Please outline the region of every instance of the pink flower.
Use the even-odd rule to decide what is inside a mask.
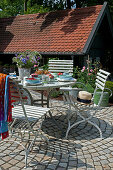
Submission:
[[[82,69],[81,72],[84,72],[84,69]]]
[[[93,69],[91,69],[90,72],[93,72]]]
[[[88,73],[88,75],[91,75],[91,73]]]
[[[38,65],[34,65],[34,68],[38,67]]]
[[[82,72],[84,72],[85,68],[85,67],[84,65],[81,71]]]

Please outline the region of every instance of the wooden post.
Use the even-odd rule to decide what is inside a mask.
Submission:
[[[88,69],[88,74],[89,72],[89,65],[90,61],[89,58],[89,54],[88,56],[88,61],[87,59]]]

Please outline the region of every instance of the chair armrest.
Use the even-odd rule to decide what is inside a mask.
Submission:
[[[78,84],[82,85],[85,89],[86,92],[87,90],[87,88],[84,83],[80,82],[76,82],[75,85]]]

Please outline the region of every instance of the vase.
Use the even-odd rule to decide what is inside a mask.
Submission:
[[[24,77],[30,77],[31,69],[32,68],[18,68],[19,76],[19,77],[22,81]]]

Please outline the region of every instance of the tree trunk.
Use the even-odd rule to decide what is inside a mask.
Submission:
[[[24,12],[27,12],[27,1],[29,0],[25,0],[24,3]]]
[[[67,9],[71,9],[71,1],[69,0],[67,0]]]
[[[76,6],[76,8],[81,8],[81,5],[80,0],[75,0]]]

